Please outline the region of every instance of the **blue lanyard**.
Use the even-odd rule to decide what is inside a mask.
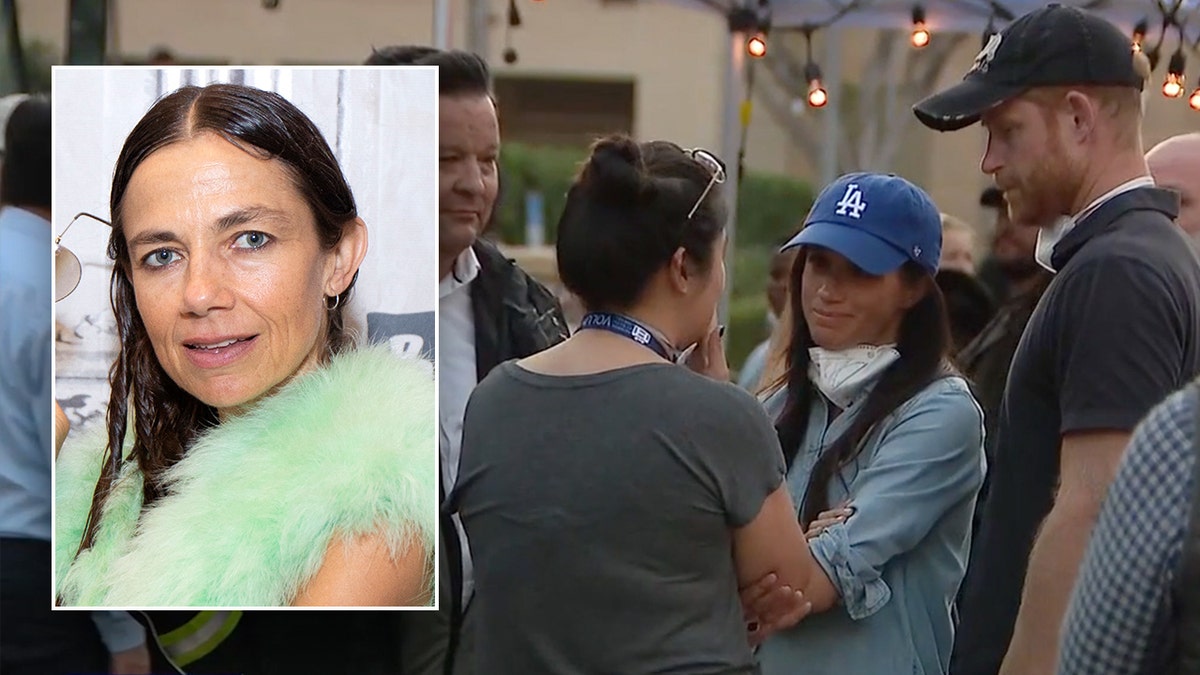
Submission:
[[[591,312],[584,316],[580,325],[580,329],[594,329],[605,330],[620,335],[649,348],[668,361],[673,361],[671,353],[652,333],[649,329],[638,322],[624,315],[604,312]]]

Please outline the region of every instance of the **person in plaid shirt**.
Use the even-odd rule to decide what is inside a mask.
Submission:
[[[1176,658],[1181,562],[1195,492],[1197,385],[1190,385],[1172,395],[1155,407],[1137,428],[1105,502],[1087,551],[1063,627],[1058,675],[1101,673],[1111,675],[1173,672],[1169,664]],[[1181,637],[1195,641],[1196,635]]]

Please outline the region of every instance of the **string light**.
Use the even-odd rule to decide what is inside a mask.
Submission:
[[[1184,70],[1185,64],[1185,58],[1181,47],[1171,58],[1168,65],[1167,75],[1162,88],[1163,95],[1169,98],[1181,98],[1184,92],[1185,82]]]
[[[916,48],[922,48],[928,45],[931,37],[925,21],[925,12],[924,7],[918,4],[913,7],[912,12],[912,23],[911,44]]]
[[[1134,52],[1142,52],[1142,43],[1144,42],[1148,29],[1148,19],[1144,18],[1137,23],[1133,31],[1132,42]]]
[[[767,46],[765,34],[759,33],[747,39],[746,46],[746,50],[749,55],[754,58],[761,58],[766,55]]]
[[[810,61],[805,67],[805,78],[808,84],[808,91],[807,98],[809,106],[816,108],[824,107],[828,101],[828,93],[823,87],[820,68],[817,64]]]
[[[1191,95],[1188,102],[1190,107],[1196,111],[1200,111],[1200,87],[1198,87]]]
[[[1163,95],[1169,98],[1178,98],[1182,96],[1184,88],[1184,84],[1183,77],[1169,73],[1162,89]]]

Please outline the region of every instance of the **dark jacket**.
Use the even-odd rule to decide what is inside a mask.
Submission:
[[[472,247],[480,263],[480,272],[470,288],[474,319],[477,378],[480,382],[495,366],[506,361],[533,355],[565,340],[570,335],[561,307],[553,293],[506,257],[489,241],[480,238]]]

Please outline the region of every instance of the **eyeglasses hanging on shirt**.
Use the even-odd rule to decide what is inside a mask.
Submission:
[[[86,212],[81,212],[75,215],[54,241],[55,283],[55,302],[60,301],[71,294],[79,284],[82,274],[82,267],[78,258],[71,250],[60,244],[62,239],[73,224],[81,217],[87,217],[105,224],[111,227],[111,222]]]

